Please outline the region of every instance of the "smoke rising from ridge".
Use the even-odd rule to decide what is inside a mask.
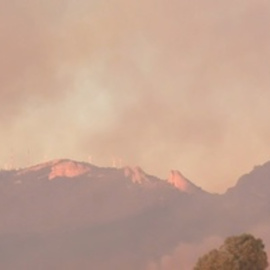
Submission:
[[[10,3],[0,0],[1,41],[0,62],[0,100],[2,112],[0,119],[2,127],[1,140],[13,149],[17,164],[24,165],[26,148],[31,150],[30,162],[40,162],[44,155],[52,158],[61,156],[82,159],[92,154],[97,163],[108,164],[112,155],[118,155],[128,163],[139,164],[149,171],[165,177],[165,172],[172,168],[180,169],[190,179],[209,190],[223,190],[244,171],[248,170],[255,164],[269,159],[269,96],[270,36],[268,31],[270,7],[268,1],[230,1],[222,4],[211,1],[122,1],[50,1],[45,3],[30,1],[14,1]],[[3,148],[1,155],[2,164],[6,161],[11,149]]]
[[[197,243],[182,243],[177,246],[171,253],[160,258],[159,262],[150,262],[146,268],[146,270],[176,270],[180,268],[184,270],[193,269],[197,262],[199,258],[203,256],[212,250],[220,247],[226,238],[222,238],[214,235],[206,238],[202,241]],[[269,244],[270,237],[267,222],[258,225],[251,229],[249,233],[250,233],[256,237],[261,238],[265,246],[265,250],[269,256],[270,253]]]
[[[181,244],[177,246],[171,254],[163,256],[159,262],[150,262],[146,268],[146,270],[176,270],[180,268],[184,270],[193,269],[196,264],[197,260],[202,256],[211,250],[221,245],[223,239],[219,237],[215,236],[211,236],[198,243],[191,243]]]

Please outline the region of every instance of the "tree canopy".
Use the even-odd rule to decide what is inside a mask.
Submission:
[[[264,250],[264,245],[261,239],[256,239],[253,235],[249,234],[243,234],[239,236],[228,237],[220,248],[212,250],[198,260],[194,270],[264,270],[267,268],[268,264],[267,254]]]

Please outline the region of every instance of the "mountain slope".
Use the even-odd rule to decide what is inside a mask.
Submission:
[[[0,172],[0,267],[7,270],[20,269],[81,269],[115,269],[144,270],[147,262],[157,260],[165,254],[169,254],[180,243],[193,243],[213,235],[224,236],[250,230],[259,224],[269,224],[270,186],[270,162],[253,170],[250,174],[243,176],[235,186],[222,195],[210,194],[204,191],[185,178],[180,172],[173,170],[166,181],[148,174],[138,167],[110,168],[98,167],[88,163],[74,161],[65,159],[52,161],[18,170]]]
[[[188,226],[187,221],[192,212],[196,213],[196,204],[192,203],[195,197],[187,192],[180,190],[170,183],[147,174],[139,167],[111,168],[101,168],[90,164],[68,160],[55,160],[50,162],[15,171],[5,172],[0,173],[0,216],[3,221],[0,225],[0,238],[4,239],[10,249],[10,253],[15,254],[18,258],[24,254],[23,259],[30,255],[43,250],[40,260],[47,261],[49,256],[56,265],[63,264],[63,258],[70,259],[70,263],[80,260],[85,261],[85,266],[81,264],[80,269],[88,269],[91,264],[102,270],[103,261],[99,260],[101,255],[111,259],[110,270],[115,263],[115,269],[121,270],[119,262],[125,260],[134,265],[134,269],[138,269],[150,257],[158,257],[168,250],[173,249],[181,238],[191,238],[193,234],[178,234],[179,229],[185,231]],[[2,266],[6,269],[17,268],[13,259]],[[15,249],[22,244],[26,247],[23,251]],[[207,192],[199,191],[200,195],[208,196]],[[25,269],[31,269],[31,265],[26,263]],[[35,263],[29,256],[28,263]],[[6,259],[9,248],[4,251]],[[181,206],[185,206],[185,211],[181,211]]]

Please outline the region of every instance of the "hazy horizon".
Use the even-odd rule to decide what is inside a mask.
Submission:
[[[167,177],[171,169],[177,169],[197,185],[208,191],[222,192],[234,184],[242,174],[251,171],[254,166],[270,160],[270,130],[269,119],[270,79],[268,72],[270,65],[270,35],[268,28],[270,21],[270,3],[265,0],[258,0],[217,2],[209,0],[203,1],[129,1],[117,0],[111,1],[61,0],[42,2],[27,0],[16,0],[11,2],[0,0],[1,49],[0,54],[0,102],[2,113],[0,117],[2,149],[0,157],[1,168],[12,159],[16,166],[26,166],[41,162],[45,159],[64,158],[87,160],[91,155],[93,163],[101,166],[110,165],[113,157],[120,157],[125,165],[140,165],[145,171],[163,178]]]

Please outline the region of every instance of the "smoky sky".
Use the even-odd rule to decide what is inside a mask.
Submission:
[[[139,165],[149,172],[165,178],[171,168],[178,169],[197,185],[212,191],[222,191],[233,184],[241,174],[249,171],[255,165],[270,159],[269,91],[270,81],[269,73],[270,63],[270,2],[262,0],[234,1],[166,1],[156,0],[132,1],[126,0],[98,1],[92,0],[64,1],[0,0],[0,76],[1,134],[2,150],[0,155],[3,166],[12,159],[16,166],[25,166],[46,159],[66,157],[85,161],[89,155],[95,164],[109,166],[113,157],[121,158],[124,164]]]

